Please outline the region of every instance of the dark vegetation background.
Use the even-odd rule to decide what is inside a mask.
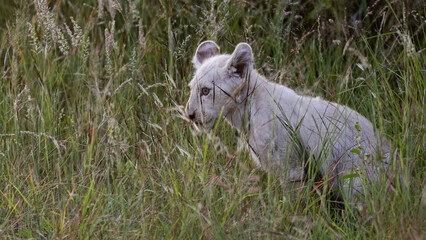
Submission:
[[[155,239],[247,239],[251,238],[340,239],[425,239],[425,191],[425,121],[426,3],[420,0],[406,1],[318,1],[165,1],[117,0],[81,1],[58,0],[12,1],[0,0],[0,237],[12,239],[98,239],[102,238]],[[191,59],[199,42],[210,39],[216,41],[223,51],[230,53],[239,42],[248,42],[254,50],[256,68],[272,81],[282,83],[302,93],[349,105],[371,120],[394,145],[394,167],[401,165],[404,178],[411,189],[400,188],[400,180],[396,177],[396,188],[386,191],[386,183],[354,212],[337,206],[314,188],[315,180],[308,181],[295,207],[290,206],[281,188],[270,175],[253,168],[248,155],[240,146],[236,132],[225,124],[221,124],[217,132],[201,132],[192,127],[182,111],[188,95],[187,85],[193,71]]]

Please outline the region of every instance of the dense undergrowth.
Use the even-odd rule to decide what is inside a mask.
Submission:
[[[316,239],[353,238],[370,239],[412,239],[425,237],[425,190],[426,154],[425,147],[426,6],[424,1],[257,1],[145,1],[20,0],[0,2],[0,234],[1,238],[70,239],[138,238],[153,239],[248,239],[253,238]],[[302,93],[345,104],[357,110],[373,122],[394,146],[394,166],[401,166],[404,178],[410,187],[376,191],[356,212],[336,206],[329,200],[321,203],[322,196],[310,186],[300,194],[298,206],[290,207],[280,185],[268,174],[254,168],[248,155],[239,145],[237,132],[222,122],[216,133],[197,131],[183,114],[192,72],[191,59],[198,44],[207,39],[215,40],[224,52],[231,52],[238,42],[248,42],[254,50],[256,68],[272,81],[282,83]],[[316,184],[312,179],[307,186]]]

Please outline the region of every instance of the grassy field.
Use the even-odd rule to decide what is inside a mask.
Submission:
[[[425,194],[426,170],[426,5],[424,1],[319,1],[246,1],[180,1],[56,0],[12,1],[0,0],[0,238],[11,239],[326,239],[424,239],[426,235],[426,198]],[[198,43],[208,39],[215,40],[224,52],[231,52],[238,42],[249,42],[254,50],[256,68],[272,81],[284,84],[302,93],[345,104],[357,110],[373,122],[393,144],[393,165],[401,166],[404,178],[410,188],[398,187],[400,178],[396,178],[396,188],[386,191],[384,186],[367,199],[366,203],[355,212],[337,206],[313,189],[314,180],[308,180],[296,206],[290,206],[281,186],[268,174],[254,168],[247,153],[241,149],[237,132],[222,122],[216,132],[202,132],[194,128],[184,115],[183,109],[189,94],[187,86],[193,71],[191,60]]]

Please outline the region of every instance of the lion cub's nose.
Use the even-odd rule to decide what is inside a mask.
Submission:
[[[191,119],[189,120],[194,120],[195,118],[195,111],[194,113],[191,113],[187,116]]]

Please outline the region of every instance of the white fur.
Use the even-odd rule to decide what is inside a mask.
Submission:
[[[304,177],[304,159],[310,159],[319,169],[321,174],[331,188],[341,191],[337,194],[347,201],[353,202],[357,200],[356,196],[364,197],[365,193],[363,186],[364,180],[374,184],[364,184],[364,186],[373,186],[378,177],[379,169],[386,169],[389,158],[389,147],[386,140],[382,139],[369,120],[350,108],[318,98],[313,98],[299,95],[287,87],[267,81],[253,69],[253,56],[251,48],[247,43],[239,43],[232,55],[219,55],[219,47],[214,43],[209,41],[200,44],[198,48],[193,61],[196,70],[193,80],[188,84],[191,90],[186,109],[188,115],[192,115],[195,123],[206,128],[212,128],[222,112],[222,116],[244,136],[248,139],[248,144],[253,160],[264,169],[273,173],[277,176],[292,190],[297,190]],[[208,95],[202,96],[200,91],[204,88],[212,89]],[[351,173],[350,177],[342,177]]]

